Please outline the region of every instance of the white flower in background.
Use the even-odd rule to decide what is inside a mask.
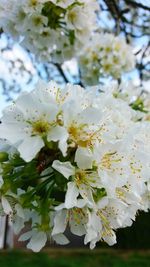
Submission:
[[[111,83],[111,90],[106,91],[104,87],[85,89],[79,86],[67,84],[63,90],[53,81],[47,83],[40,81],[36,89],[29,93],[23,93],[14,103],[4,110],[0,126],[0,138],[1,136],[0,153],[0,206],[1,214],[8,214],[13,222],[16,234],[24,228],[25,223],[31,222],[31,230],[21,236],[20,240],[29,240],[27,247],[37,252],[44,247],[47,241],[52,239],[57,243],[65,246],[69,241],[65,234],[66,227],[69,227],[72,233],[79,236],[84,236],[84,244],[90,243],[90,248],[94,248],[98,241],[104,241],[111,245],[116,244],[116,236],[115,231],[119,228],[131,226],[139,210],[149,211],[150,203],[149,187],[150,179],[150,162],[149,158],[150,142],[150,126],[149,121],[139,121],[135,119],[137,111],[132,108],[126,98],[118,96],[116,92],[117,86]]]
[[[58,1],[56,0],[52,0],[50,1],[54,3],[54,4],[63,8],[66,8],[71,5],[76,1],[72,0],[62,0]],[[81,0],[80,2],[82,2]]]
[[[111,76],[117,79],[121,77],[122,73],[130,71],[134,68],[135,63],[135,59],[132,50],[130,46],[126,44],[125,40],[119,37],[116,37],[111,34],[103,33],[99,34],[97,33],[92,36],[90,40],[81,52],[79,58],[79,65],[81,72],[81,76],[84,83],[88,85],[97,85],[101,77]]]
[[[93,30],[96,30],[96,11],[99,11],[99,6],[96,0],[82,1],[84,0],[76,1],[77,0],[68,1],[60,0],[62,1],[48,0],[39,1],[23,0],[19,1],[13,0],[0,1],[0,25],[4,31],[10,34],[14,38],[22,41],[22,45],[37,56],[44,60],[49,61],[52,59],[56,62],[63,62],[64,60],[72,58],[76,54],[77,54],[84,44],[89,38]]]
[[[135,110],[136,112],[135,120],[139,120],[148,121],[150,120],[150,95],[149,91],[143,90],[145,89],[141,86],[134,86],[132,82],[124,83],[122,82],[119,86],[117,85],[112,89],[110,91],[116,98],[120,98],[127,102],[131,107],[131,108]]]

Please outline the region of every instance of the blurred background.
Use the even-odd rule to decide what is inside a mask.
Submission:
[[[63,249],[51,243],[51,247],[38,254],[34,254],[25,250],[23,243],[18,243],[11,230],[11,226],[8,225],[7,218],[0,218],[0,246],[2,249],[0,253],[0,267],[22,267],[26,266],[31,267],[51,266],[62,267],[92,267],[112,267],[128,267],[132,266],[141,267],[150,267],[150,213],[139,213],[132,227],[117,231],[117,235],[118,243],[110,249],[106,244],[100,243],[94,251],[90,251],[88,248],[83,248],[83,240],[72,237],[72,246],[66,246]],[[22,48],[20,44],[14,42],[10,37],[1,31],[0,38],[0,115],[1,117],[3,108],[16,98],[21,91],[33,89],[39,79],[43,79],[46,81],[53,79],[57,82],[63,85],[67,82],[71,82],[80,84],[80,74],[77,63],[75,59],[64,63],[63,65],[55,64],[53,62],[41,63],[28,51]],[[125,74],[121,80],[132,80],[135,85],[142,85],[145,90],[149,90],[150,84],[149,77],[150,65],[149,61],[150,57],[149,37],[150,21],[150,0],[119,0],[100,0],[99,2],[101,9],[98,19],[101,29],[107,32],[112,32],[117,35],[124,36],[127,42],[133,45],[136,58],[136,68],[129,74]],[[101,83],[106,83],[105,78]]]

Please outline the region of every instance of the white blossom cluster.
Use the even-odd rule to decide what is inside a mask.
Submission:
[[[131,46],[127,44],[125,40],[120,37],[116,37],[112,34],[104,33],[95,33],[92,37],[90,41],[89,41],[81,52],[79,58],[79,65],[81,73],[81,77],[83,81],[86,85],[98,85],[100,77],[105,77],[110,76],[116,79],[119,79],[123,73],[130,71],[134,68],[135,64],[135,58]]]
[[[22,45],[29,50],[42,59],[48,61],[52,60],[55,62],[61,62],[72,57],[80,50],[84,43],[88,40],[91,33],[96,27],[96,14],[95,12],[99,10],[99,6],[96,0],[59,0],[61,1],[53,0],[22,0],[18,1],[14,0],[0,0],[0,27],[2,27],[4,31],[10,34],[14,38],[21,41]]]
[[[78,236],[84,236],[84,244],[90,243],[90,248],[94,248],[97,242],[101,240],[107,242],[110,246],[117,242],[115,231],[119,228],[131,226],[139,209],[147,211],[150,206],[150,162],[149,158],[150,142],[150,125],[148,121],[136,122],[132,119],[136,111],[130,108],[127,102],[110,94],[92,89],[86,90],[79,86],[67,84],[63,90],[53,81],[49,83],[39,82],[36,89],[29,93],[23,93],[14,103],[4,110],[0,126],[0,137],[2,141],[0,157],[1,165],[0,195],[2,212],[10,216],[14,224],[14,229],[17,234],[23,228],[26,222],[31,222],[31,230],[21,235],[19,240],[29,240],[27,247],[37,252],[46,244],[47,240],[53,239],[59,244],[67,244],[69,240],[64,231],[69,228],[72,233]]]
[[[150,92],[147,90],[142,87],[144,86],[135,86],[131,81],[127,82],[122,82],[118,87],[118,85],[115,81],[108,89],[108,86],[107,85],[108,93],[111,93],[114,97],[119,98],[120,98],[128,103],[129,106],[136,111],[134,120],[146,121],[150,121]],[[104,89],[105,90],[106,90],[105,86]]]

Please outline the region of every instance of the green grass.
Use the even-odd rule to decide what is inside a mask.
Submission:
[[[88,250],[76,250],[78,251],[70,250],[54,250],[48,250],[45,252],[39,253],[37,254],[20,251],[0,252],[0,267],[150,267],[150,254],[148,251],[143,253],[137,252],[131,252],[109,251],[96,250],[91,252]]]

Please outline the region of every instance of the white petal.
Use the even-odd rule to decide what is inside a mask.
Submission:
[[[100,232],[102,228],[102,225],[100,217],[95,214],[97,213],[92,213],[91,216],[89,223],[90,225],[91,223],[91,226],[95,231]]]
[[[101,209],[107,206],[105,205],[108,205],[108,197],[104,197],[99,201],[98,201],[97,205],[98,209]]]
[[[69,182],[68,185],[68,187],[65,198],[65,206],[68,210],[69,209],[77,205],[77,198],[79,194],[79,191],[75,183],[73,182]]]
[[[31,238],[30,242],[28,243],[27,248],[31,249],[35,252],[39,252],[45,245],[47,241],[47,237],[46,233],[42,232],[38,232],[36,230]]]
[[[15,211],[16,209],[17,214],[20,218],[24,219],[25,217],[24,211],[21,205],[20,204],[16,204],[15,207]]]
[[[114,232],[112,231],[111,230],[111,234],[104,237],[103,238],[104,241],[110,246],[114,245],[116,242],[116,236]]]
[[[77,207],[79,208],[83,208],[87,203],[88,202],[84,199],[78,199],[77,202]]]
[[[92,189],[88,186],[84,184],[81,184],[79,189],[80,195],[81,195],[83,199],[87,200],[87,201],[91,203],[89,204],[93,204],[94,202],[93,196],[92,193]]]
[[[58,141],[62,139],[66,139],[66,141],[68,137],[68,133],[67,131],[64,127],[58,126],[55,127],[50,130],[50,132],[47,137],[48,141],[54,141],[54,142]]]
[[[22,158],[27,162],[31,161],[36,155],[44,145],[44,143],[42,139],[40,137],[36,136],[37,137],[29,137],[24,140],[21,144],[22,145],[19,145],[18,151],[19,151]]]
[[[2,123],[4,122],[4,123],[12,125],[18,122],[20,123],[23,122],[23,114],[20,110],[16,105],[13,104],[5,108],[3,112]],[[16,119],[17,117],[17,121]],[[18,120],[19,118],[19,122]]]
[[[95,123],[99,123],[100,120],[102,116],[102,114],[100,114],[100,110],[92,107],[89,107],[85,109],[81,114],[81,119],[82,119],[84,123],[92,124]]]
[[[54,208],[56,209],[54,210],[58,211],[64,209],[65,207],[64,203],[62,203]]]
[[[87,229],[87,234],[85,236],[84,240],[84,244],[86,244],[91,241],[95,239],[96,237],[97,239],[97,233],[93,228],[89,227]]]
[[[57,235],[55,234],[63,233],[65,231],[67,223],[67,211],[65,210],[61,210],[55,215],[54,222],[54,226],[52,231],[52,235]]]
[[[23,234],[19,237],[18,241],[23,241],[21,242],[26,241],[31,238],[32,234],[32,231],[29,231]]]
[[[53,238],[56,242],[58,244],[62,245],[66,245],[70,242],[69,241],[65,236],[65,235],[61,233],[61,234],[54,235]]]
[[[8,140],[9,141],[14,144],[19,141],[20,141],[24,138],[25,134],[23,130],[22,129],[22,125],[18,123],[11,124],[5,123],[3,126],[3,122],[0,126],[0,138],[4,138]]]
[[[78,167],[82,169],[91,169],[92,167],[93,157],[92,153],[89,149],[85,148],[81,148],[79,147],[76,152],[75,157],[75,162],[77,162]]]
[[[12,213],[12,209],[7,199],[3,196],[2,196],[1,200],[3,209],[6,215],[7,214],[10,215],[8,214]]]
[[[68,162],[60,162],[59,160],[55,160],[52,165],[52,167],[62,174],[64,177],[68,179],[69,177],[75,174],[75,167],[70,164],[72,163]]]
[[[73,234],[79,236],[85,235],[86,233],[86,231],[84,225],[83,226],[81,222],[81,224],[77,224],[77,222],[73,220],[74,221],[70,221],[70,229]]]
[[[68,149],[67,141],[68,137],[66,138],[65,138],[59,141],[59,145],[58,146],[62,153],[64,157],[67,156],[67,147]]]
[[[90,242],[90,249],[94,249],[96,245],[96,242],[99,241],[97,237],[96,239],[95,239]]]

